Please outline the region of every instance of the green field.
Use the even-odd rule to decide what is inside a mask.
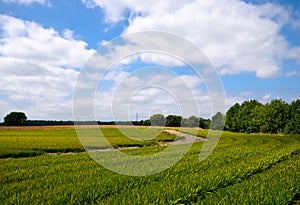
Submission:
[[[74,129],[28,130],[0,130],[0,170],[1,174],[0,181],[0,204],[297,204],[300,197],[300,136],[285,136],[250,134],[241,134],[224,132],[216,150],[205,160],[200,163],[198,159],[203,142],[194,143],[191,149],[185,157],[172,167],[163,172],[148,176],[137,177],[121,175],[107,170],[99,165],[85,153],[77,137]],[[122,151],[134,155],[149,155],[160,151],[165,148],[158,145],[162,142],[174,140],[175,136],[164,133],[151,141],[140,141],[129,139],[113,128],[107,128],[102,130],[114,147],[136,146],[141,148],[124,150]],[[198,135],[202,136],[207,131],[199,131]],[[188,129],[183,131],[189,133]]]

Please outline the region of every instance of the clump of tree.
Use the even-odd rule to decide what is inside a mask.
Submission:
[[[51,126],[68,125],[74,125],[74,122],[70,120],[66,121],[61,120],[57,121],[59,120],[27,120],[26,123],[27,126]],[[83,121],[82,124],[84,123]],[[90,125],[90,122],[89,123]]]
[[[165,120],[164,115],[160,114],[156,114],[150,117],[150,124],[153,126],[165,126],[166,124],[166,118]]]
[[[289,107],[290,109],[290,117],[284,129],[285,133],[289,133],[293,134],[300,133],[300,101],[299,99],[297,100],[292,102]]]
[[[182,123],[182,118],[181,116],[173,115],[168,115],[166,118],[166,126],[171,127],[180,127]]]
[[[232,106],[226,113],[225,130],[236,132],[253,133],[263,132],[268,133],[300,133],[300,99],[296,100],[289,104],[280,99],[273,99],[270,103],[262,104],[256,100],[244,101],[241,105],[237,103]]]
[[[8,114],[4,117],[4,125],[9,126],[22,126],[26,125],[27,115],[26,117],[25,113],[21,112],[12,112]]]
[[[174,115],[168,115],[167,117],[163,117],[165,116],[161,114],[154,114],[148,119],[143,121],[143,125],[148,126],[160,126],[179,127],[199,127],[204,129],[208,129],[210,126],[211,120],[209,119],[205,119],[201,117],[191,116],[187,118],[183,118],[182,116]]]

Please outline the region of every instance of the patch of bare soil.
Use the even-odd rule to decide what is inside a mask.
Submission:
[[[179,132],[175,130],[164,130],[164,132],[168,132],[167,133],[176,135],[181,138],[170,143],[173,144],[186,144],[196,142],[206,141],[207,139],[205,138],[197,137],[193,135],[180,132]]]

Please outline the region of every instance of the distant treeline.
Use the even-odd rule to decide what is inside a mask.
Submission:
[[[67,121],[59,120],[61,121],[53,120],[27,120],[25,125],[28,126],[51,126],[58,125],[56,126],[63,125],[74,125],[74,121],[69,120]],[[75,124],[82,125],[92,125],[96,124],[101,125],[113,125],[117,124],[124,125],[132,125],[130,124],[139,125],[144,125],[143,120],[136,122],[130,122],[124,121],[120,122],[108,121],[80,121],[75,123]]]
[[[81,125],[91,125],[95,124],[102,125],[128,125],[159,126],[182,127],[199,127],[204,129],[225,130],[236,132],[251,133],[257,133],[261,132],[266,133],[279,133],[296,134],[300,133],[300,99],[295,100],[289,104],[280,99],[274,99],[269,103],[263,104],[255,100],[244,101],[242,104],[237,103],[232,106],[225,114],[218,112],[211,119],[205,119],[201,117],[191,116],[187,118],[183,118],[182,116],[172,115],[165,116],[161,114],[156,114],[150,117],[150,119],[137,121],[120,121],[116,122],[112,121],[79,121],[75,123]],[[0,125],[17,126],[40,126],[63,125],[73,125],[75,121],[39,120],[27,120],[25,113],[17,112],[12,112],[4,117],[4,123],[0,124]]]
[[[211,120],[209,119],[205,119],[201,117],[191,116],[187,118],[183,118],[182,116],[174,115],[168,115],[167,117],[163,117],[165,116],[161,114],[156,114],[152,116],[151,115],[150,119],[145,120],[142,125],[150,126],[158,126],[177,127],[199,127],[204,129],[208,129],[210,126]]]
[[[27,120],[25,125],[28,126],[46,126],[63,125],[74,125],[74,122],[72,121],[65,121],[59,120],[61,121],[53,120]]]
[[[169,115],[165,117],[161,114],[156,114],[150,117],[150,119],[137,121],[116,121],[118,122],[112,121],[77,121],[75,122],[70,120],[66,121],[60,120],[26,120],[26,117],[24,113],[25,119],[20,124],[19,120],[15,120],[11,122],[7,123],[0,123],[0,125],[15,126],[49,126],[72,125],[96,125],[94,124],[103,125],[125,125],[148,126],[163,126],[178,127],[182,126],[189,127],[200,127],[204,129],[208,129],[210,125],[211,119],[206,119],[199,117],[192,116],[188,118],[182,118],[181,116],[173,115]]]

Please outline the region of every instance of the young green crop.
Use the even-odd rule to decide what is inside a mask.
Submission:
[[[300,155],[300,136],[249,135],[224,132],[222,137],[216,149],[206,160],[199,162],[198,158],[203,142],[195,143],[185,157],[175,165],[167,170],[150,176],[136,177],[124,176],[107,170],[96,163],[86,153],[13,159],[0,159],[0,201],[4,204],[194,204],[285,204],[290,203],[294,196],[300,192],[300,175],[299,171]],[[149,155],[160,151],[164,147],[156,147],[150,146],[132,150],[122,150],[126,153],[136,155]]]
[[[60,153],[73,152],[83,152],[84,149],[76,133],[76,129],[68,129],[63,128],[59,129],[38,129],[32,130],[28,129],[20,130],[0,130],[0,158],[5,158],[14,157],[12,158],[23,157],[38,156],[47,153],[55,153],[62,152]],[[158,142],[162,142],[173,141],[176,137],[176,136],[163,132],[161,133],[153,139],[149,140],[135,140],[127,137],[119,130],[115,128],[102,128],[101,131],[110,144],[115,147],[141,147],[145,146],[158,145]],[[135,128],[126,128],[127,132],[131,134],[135,138],[139,139]],[[98,145],[104,139],[98,136],[93,135],[92,138],[96,138]],[[156,130],[154,127],[147,130],[150,133]],[[105,147],[105,146],[96,147],[100,149]],[[96,129],[95,127],[90,129]]]

